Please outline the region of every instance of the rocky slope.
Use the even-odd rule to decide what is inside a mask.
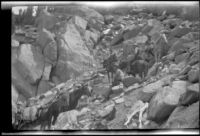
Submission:
[[[126,16],[114,15],[102,15],[95,10],[84,7],[75,8],[73,7],[71,11],[69,8],[58,8],[54,14],[43,11],[37,19],[37,28],[29,27],[21,31],[15,32],[12,37],[12,105],[13,125],[19,129],[41,129],[40,124],[34,122],[40,115],[37,110],[43,107],[50,107],[53,100],[62,92],[72,92],[77,89],[72,86],[83,82],[87,84],[92,88],[93,92],[91,97],[80,97],[77,108],[64,112],[60,112],[55,124],[50,127],[53,129],[123,129],[188,128],[199,128],[199,22],[185,20],[175,15],[164,12],[159,15],[155,15],[144,12],[132,15],[131,13]],[[124,73],[126,73],[124,81],[119,85],[111,88],[106,75],[101,68],[101,61],[108,58],[110,48],[116,53],[119,66],[125,68]],[[105,98],[112,89],[112,93],[108,101]],[[15,117],[17,110],[21,118]],[[19,127],[20,121],[24,123],[23,127]],[[144,78],[136,76],[135,74],[144,75]],[[21,104],[17,102],[17,98],[22,102]],[[145,62],[148,65],[141,65]]]

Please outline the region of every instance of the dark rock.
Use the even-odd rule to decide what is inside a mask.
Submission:
[[[139,34],[140,31],[141,33],[142,27],[138,27],[140,26],[133,28],[133,29],[126,32],[125,32],[123,36],[124,40],[129,40],[127,39],[133,38]]]
[[[187,91],[181,96],[179,101],[180,105],[182,105],[187,106],[192,104],[198,101],[199,99],[199,83],[195,83],[197,84],[193,84],[187,87]]]
[[[188,78],[191,83],[195,83],[199,81],[199,69],[193,69],[189,71],[188,74]]]
[[[106,24],[108,24],[112,23],[113,19],[114,21],[114,16],[110,15],[106,15],[105,17],[104,15],[104,20]]]
[[[182,54],[181,54],[175,57],[175,63],[177,64],[183,61],[186,61],[189,57],[189,53],[184,53]]]
[[[184,128],[199,128],[199,102],[197,102],[193,104],[188,107],[185,107],[181,106],[176,108],[172,113],[165,124],[164,126],[163,124],[163,128],[169,128],[167,129],[171,128],[175,129]]]
[[[123,83],[124,86],[127,87],[131,86],[132,85],[135,83],[140,83],[141,81],[142,80],[136,77],[126,77],[128,78],[124,78]]]
[[[189,28],[185,28],[175,27],[177,28],[173,29],[169,35],[169,37],[175,37],[180,38],[190,32],[192,30]]]
[[[110,46],[113,46],[123,41],[123,32],[120,33],[113,38],[110,44]]]

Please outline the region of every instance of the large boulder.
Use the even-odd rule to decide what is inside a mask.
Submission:
[[[190,85],[187,87],[187,90],[180,98],[179,102],[180,104],[185,106],[190,105],[198,101],[199,99],[199,83],[194,84]]]
[[[172,113],[166,122],[163,126],[162,128],[167,128],[167,129],[171,128],[176,129],[185,128],[189,129],[187,128],[199,128],[199,102],[197,102],[187,107],[181,106],[176,108]]]
[[[73,23],[72,19],[71,21],[70,19],[67,25],[66,23],[66,29],[67,31],[63,34],[61,35],[60,42],[58,50],[59,54],[57,64],[55,67],[54,71],[52,76],[56,76],[63,82],[69,79],[70,79],[71,74],[74,74],[74,76],[78,76],[81,73],[88,68],[89,68],[93,61],[93,57],[91,56],[90,52],[87,47],[79,32]]]
[[[41,77],[43,73],[44,63],[44,59],[42,54],[40,50],[37,48],[29,44],[23,44],[20,49],[19,51],[19,55],[18,59],[17,68],[20,74],[31,84],[35,84]]]
[[[166,120],[179,103],[179,99],[182,94],[186,92],[186,86],[187,82],[183,81],[174,81],[172,85],[172,87],[168,86],[165,87],[158,91],[158,93],[151,99],[148,110],[148,115],[147,119],[152,120],[158,123],[161,123]]]
[[[25,100],[31,97],[35,96],[36,91],[36,87],[32,85],[20,74],[19,73],[17,67],[16,69],[16,65],[12,65],[12,83],[15,87],[19,94],[20,95],[24,97],[20,97]]]
[[[87,25],[87,21],[82,18],[78,16],[74,16],[72,20],[75,25],[80,28],[84,30],[85,30]]]

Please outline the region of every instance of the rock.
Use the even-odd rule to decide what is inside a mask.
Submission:
[[[178,39],[174,40],[174,41],[171,45],[170,49],[169,50],[170,54],[171,52],[175,52],[186,49],[187,48],[183,46],[186,41],[185,41],[181,39],[176,40]]]
[[[55,70],[53,75],[51,76],[55,76],[59,78],[59,80],[63,82],[69,79],[70,79],[71,74],[74,74],[75,77],[79,75],[88,68],[89,68],[91,63],[93,62],[93,58],[83,40],[80,34],[73,23],[71,19],[66,26],[66,30],[67,30],[61,37],[59,46],[58,50],[59,54],[59,58],[55,67]]]
[[[187,107],[185,107],[181,106],[176,108],[172,113],[166,122],[163,126],[162,128],[169,128],[167,129],[171,128],[176,129],[185,128],[189,129],[187,128],[199,128],[199,102],[197,102]]]
[[[195,52],[194,52],[190,58],[188,64],[192,66],[193,65],[198,63],[199,61],[199,55],[200,57],[199,53],[200,55],[199,51]]]
[[[87,25],[87,21],[82,18],[78,16],[74,16],[73,19],[72,19],[74,24],[78,27],[84,30],[85,30]]]
[[[12,83],[18,91],[20,95],[24,96],[25,99],[35,96],[36,91],[36,87],[30,84],[18,71],[16,67],[16,65],[12,65]]]
[[[179,102],[179,99],[182,94],[186,92],[186,82],[184,81],[174,81],[172,87],[167,86],[162,89],[163,90],[159,90],[157,94],[152,98],[150,102],[148,111],[148,115],[147,119],[150,120],[152,120],[158,123],[160,123],[166,120],[170,115],[176,107]]]
[[[161,66],[161,63],[156,63],[148,70],[147,77],[148,78],[153,76],[157,76],[156,75],[158,71],[159,66]]]
[[[181,37],[181,39],[188,40],[186,41],[191,41],[198,40],[200,35],[199,34],[198,32],[189,32],[189,33]]]
[[[19,47],[19,42],[16,40],[12,39],[11,44],[12,47]]]
[[[153,27],[154,26],[147,25],[146,26],[142,28],[141,32],[146,35],[150,32]]]
[[[159,81],[149,84],[142,89],[139,93],[138,99],[143,101],[144,102],[149,102],[156,93],[158,90],[158,89],[162,87],[163,83],[161,80],[157,80]]]
[[[37,19],[36,17],[36,25],[37,25],[39,30],[42,30],[44,28],[51,31],[55,25],[57,21],[56,17],[49,13],[48,11],[44,10],[42,11],[41,11],[38,17]]]
[[[183,28],[177,27],[171,31],[169,35],[169,37],[175,37],[180,38],[184,35],[185,35],[191,31],[191,29],[189,28]]]
[[[197,84],[193,84],[187,87],[187,91],[180,97],[179,101],[180,105],[184,105],[185,106],[190,105],[198,101],[199,99],[199,83],[195,83]]]
[[[115,101],[117,104],[120,103],[124,102],[124,98],[123,97],[121,98],[115,100]]]
[[[142,80],[136,77],[131,76],[129,77],[124,78],[123,83],[125,87],[128,87],[136,83],[140,83],[141,81]]]
[[[102,31],[103,29],[103,23],[98,21],[99,20],[97,20],[93,18],[91,18],[88,22],[89,29],[90,28],[92,28],[98,31]]]
[[[123,36],[124,40],[128,40],[128,39],[136,37],[139,33],[141,31],[142,27],[138,27],[140,26],[136,27],[132,28],[134,29],[129,30],[126,32],[125,32]]]
[[[155,19],[150,19],[149,21],[148,19],[148,24],[149,26],[153,26],[153,27],[149,33],[148,34],[148,35],[152,36],[156,33],[160,33],[161,30],[163,30],[163,26],[162,26],[161,22]]]
[[[117,94],[119,94],[123,92],[123,84],[122,84],[112,87],[112,93]]]
[[[103,109],[97,111],[98,116],[101,116],[99,117],[104,118],[110,120],[114,118],[115,116],[116,108],[115,110],[115,105],[116,104],[112,103],[111,104],[104,107],[103,108]]]
[[[20,73],[29,83],[33,84],[37,82],[41,77],[43,73],[44,61],[43,56],[39,50],[35,47],[29,44],[23,44],[20,49],[19,54],[17,66],[17,68]]]
[[[180,71],[181,69],[177,66],[179,65],[173,64],[172,63],[169,67],[169,72],[172,74],[178,74]]]
[[[147,42],[148,38],[146,35],[139,35],[134,38],[136,44],[145,44]]]
[[[191,83],[195,83],[199,81],[199,69],[191,69],[188,73],[188,78]]]
[[[177,64],[183,61],[184,61],[189,58],[189,53],[184,53],[182,54],[181,54],[175,57],[175,63]]]
[[[71,129],[73,129],[72,124],[73,125],[76,125],[78,123],[77,120],[77,116],[79,116],[79,112],[76,110],[73,110],[65,112],[59,114],[59,115],[54,126],[56,130],[57,129],[67,129],[65,128],[67,124],[72,127]]]
[[[122,32],[120,33],[113,38],[110,44],[110,46],[113,46],[123,41],[123,33]]]
[[[37,95],[40,95],[45,93],[50,90],[53,86],[46,80],[41,80],[38,86]]]
[[[37,117],[36,116],[38,107],[37,106],[33,106],[31,107],[26,107],[23,111],[23,113],[22,118],[27,121],[34,121]]]

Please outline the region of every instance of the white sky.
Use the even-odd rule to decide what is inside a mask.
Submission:
[[[105,2],[62,2],[56,1],[58,2],[2,2],[2,4],[13,5],[17,6],[18,7],[13,7],[12,9],[15,14],[18,14],[19,13],[19,9],[23,9],[23,10],[27,8],[27,6],[22,6],[26,4],[33,5],[47,4],[52,5],[61,4],[76,3],[89,5],[93,6],[106,7],[116,6],[124,4],[131,5],[129,4],[141,5],[139,4],[144,5],[142,4],[146,5],[149,5],[158,4],[162,3],[163,5],[166,4],[179,5],[177,4],[184,5],[194,5],[198,4],[198,1],[192,1],[194,2],[188,1],[133,1],[135,2],[128,1],[130,2],[125,1],[124,3],[124,1],[112,2],[114,1],[110,2],[111,1]],[[33,6],[36,7],[38,6]]]

